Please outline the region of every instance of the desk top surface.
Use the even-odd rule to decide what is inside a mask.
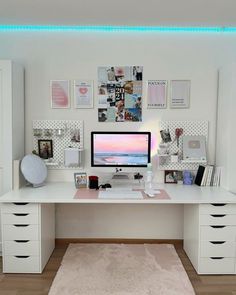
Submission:
[[[187,186],[189,185],[167,184],[155,184],[156,189],[164,190],[169,197],[167,198],[156,198],[130,199],[99,199],[96,197],[88,197],[86,193],[81,197],[76,197],[77,190],[74,186],[74,183],[68,182],[52,183],[48,183],[44,186],[38,188],[24,187],[19,190],[9,192],[0,197],[0,203],[17,202],[44,203],[92,203],[96,204],[103,203],[113,204],[117,203],[126,204],[124,203],[133,204],[190,204],[213,203],[236,203],[236,195],[225,190],[225,189],[218,187],[200,187],[195,185]],[[83,190],[88,190],[86,189],[81,189],[81,195]]]

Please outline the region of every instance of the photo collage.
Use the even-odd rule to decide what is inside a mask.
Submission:
[[[108,67],[98,67],[98,122],[137,122],[142,121],[142,90],[143,68],[142,66],[112,66]]]

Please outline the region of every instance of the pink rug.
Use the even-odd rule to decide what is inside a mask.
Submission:
[[[51,287],[49,295],[163,295],[185,295],[195,294],[191,284],[173,245],[165,244],[152,244],[138,245],[116,244],[70,244],[63,258],[61,267],[59,269]]]

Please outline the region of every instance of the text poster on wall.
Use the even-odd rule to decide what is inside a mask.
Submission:
[[[110,66],[108,67],[98,67],[98,122],[135,122],[142,121],[142,88],[143,66]]]
[[[165,80],[149,80],[148,83],[147,104],[147,108],[152,108],[163,109],[167,107],[166,97],[167,81]]]
[[[171,94],[170,99],[170,107],[173,108],[189,108],[190,102],[190,80],[171,80],[171,88],[170,90]]]

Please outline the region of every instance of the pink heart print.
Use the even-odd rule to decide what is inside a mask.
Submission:
[[[86,87],[81,87],[80,89],[79,87],[79,92],[82,94],[86,94],[88,90]]]

